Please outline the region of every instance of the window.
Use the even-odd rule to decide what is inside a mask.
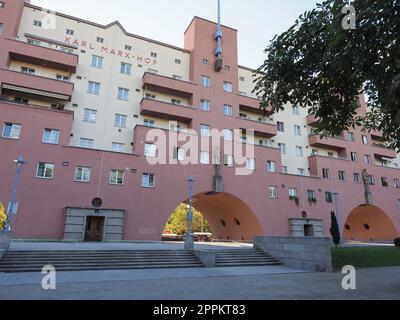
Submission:
[[[353,174],[354,180],[354,182],[357,184],[361,184],[361,174],[359,173],[355,173]]]
[[[287,151],[286,144],[280,143],[278,145],[281,151],[282,156],[283,155],[287,153]]]
[[[155,100],[156,99],[156,95],[148,93],[147,92],[145,96],[146,98],[147,99]]]
[[[372,164],[372,159],[370,155],[365,155],[364,158],[365,164],[370,164],[368,165]]]
[[[155,126],[155,121],[153,120],[144,119],[144,126],[149,127],[150,127],[154,128]]]
[[[386,177],[381,177],[382,186],[384,187],[388,187],[389,186],[388,182],[388,178]]]
[[[151,57],[156,58],[157,58],[158,54],[155,52],[151,52]]]
[[[396,188],[400,188],[400,179],[396,178],[394,180],[394,187]]]
[[[289,188],[288,190],[289,194],[289,197],[296,197],[298,196],[297,191],[297,189],[293,188]]]
[[[209,125],[201,124],[200,127],[200,135],[204,137],[208,137],[210,134],[210,127]]]
[[[256,168],[256,166],[255,159],[247,159],[246,162],[246,167],[249,171],[250,170],[254,171]]]
[[[170,131],[177,132],[181,132],[181,125],[176,122],[174,123],[175,122],[171,122],[170,125]]]
[[[155,174],[143,173],[142,178],[142,187],[147,188],[154,188],[155,186]]]
[[[333,202],[333,193],[331,192],[325,192],[325,198],[326,202],[331,203]]]
[[[231,66],[227,65],[225,65],[225,70],[227,71],[231,71]]]
[[[284,174],[288,174],[288,167],[286,166],[282,166],[281,169],[281,173]]]
[[[346,180],[346,173],[343,171],[339,171],[338,173],[339,177],[339,181],[345,182]]]
[[[4,30],[4,24],[2,23],[0,23],[0,34],[2,34]]]
[[[69,35],[74,35],[74,31],[70,29],[66,29],[66,34]]]
[[[273,173],[277,172],[276,171],[276,162],[274,161],[268,161],[267,164],[267,171]]]
[[[33,75],[35,74],[35,70],[31,68],[27,67],[21,67],[21,72],[24,73]]]
[[[34,45],[38,45],[37,46],[41,45],[41,42],[37,40],[29,39],[27,39],[27,43]]]
[[[70,77],[69,76],[57,74],[56,77],[57,80],[62,81],[69,81],[70,79]]]
[[[330,170],[325,168],[323,170],[322,168],[323,178],[324,179],[329,180],[331,178],[330,174]]]
[[[224,165],[228,167],[233,167],[234,165],[234,159],[233,155],[224,155]]]
[[[362,138],[362,142],[364,145],[368,145],[369,141],[367,136],[363,135]]]
[[[332,152],[328,152],[328,157],[329,157],[333,158],[334,157],[334,153]]]
[[[211,81],[210,77],[205,76],[201,76],[201,85],[204,87],[211,87]]]
[[[304,156],[303,151],[303,147],[299,146],[296,146],[296,156],[301,157],[303,157]]]
[[[283,122],[277,122],[277,128],[279,132],[285,132],[285,126]]]
[[[123,185],[124,183],[124,171],[120,170],[111,170],[110,172],[110,176],[109,183],[113,185]]]
[[[88,89],[87,93],[97,95],[101,94],[100,93],[100,83],[89,81],[88,84]]]
[[[127,115],[115,114],[115,119],[114,126],[120,128],[126,128],[127,119]]]
[[[353,142],[355,142],[355,137],[354,133],[350,132],[348,132],[347,136],[347,140]]]
[[[209,60],[207,59],[203,59],[202,62],[203,64],[208,65],[209,65]]]
[[[174,151],[174,159],[178,160],[179,161],[185,161],[186,152],[185,149],[181,148],[175,148]]]
[[[95,110],[88,109],[84,109],[84,114],[83,121],[85,122],[92,123],[96,123],[97,113],[97,111]]]
[[[125,101],[128,101],[129,99],[129,89],[119,87],[118,90],[117,99]]]
[[[269,189],[269,198],[273,199],[277,199],[278,197],[278,188],[274,186],[270,186]]]
[[[373,175],[369,175],[367,178],[368,184],[373,185],[375,185],[375,177]]]
[[[300,110],[299,106],[292,106],[292,111],[294,115],[300,115]]]
[[[37,27],[41,27],[42,26],[42,22],[37,20],[34,20],[33,23],[33,25]]]
[[[181,76],[177,75],[173,75],[173,78],[177,80],[181,80],[184,78]]]
[[[132,46],[128,45],[125,45],[125,50],[130,51],[132,51]]]
[[[15,102],[25,104],[29,104],[29,99],[28,99],[21,97],[15,97],[14,100]]]
[[[75,172],[75,176],[74,180],[78,182],[90,182],[91,172],[91,168],[87,167],[77,167]]]
[[[301,127],[297,125],[294,125],[294,134],[298,136],[301,136]]]
[[[181,64],[181,60],[179,59],[175,59],[175,63],[177,64]]]
[[[245,77],[241,76],[239,78],[240,81],[244,82],[245,81]]]
[[[317,199],[316,195],[316,191],[314,190],[307,190],[307,196],[309,201],[311,200],[315,200]]]
[[[0,1],[0,8],[5,8],[5,2],[4,1]]]
[[[205,152],[204,151],[200,152],[200,164],[206,165],[210,164],[210,156],[209,152]]]
[[[93,149],[94,144],[94,140],[93,139],[81,138],[80,139],[80,147],[82,148]]]
[[[44,143],[48,144],[52,144],[57,145],[59,142],[59,130],[55,129],[45,129],[43,134],[42,141]]]
[[[225,104],[224,107],[224,115],[229,116],[233,116],[233,107],[230,105]]]
[[[225,92],[232,93],[233,91],[233,87],[232,83],[224,81],[223,85],[223,89]]]
[[[200,107],[202,111],[206,111],[209,112],[210,110],[210,101],[202,99],[201,98]]]
[[[233,141],[233,136],[234,134],[232,129],[224,129],[224,140],[227,141]]]
[[[144,153],[145,156],[148,157],[156,157],[157,155],[157,146],[154,144],[145,144]]]
[[[46,163],[39,162],[37,169],[36,176],[37,178],[46,179],[52,179],[54,175],[54,164]]]
[[[92,55],[91,67],[96,68],[102,69],[103,68],[103,64],[104,58],[100,56],[94,55]]]
[[[96,42],[103,43],[104,43],[104,38],[100,37],[97,37],[96,40]]]
[[[357,163],[358,161],[358,156],[356,152],[351,152],[351,161]]]
[[[305,169],[303,168],[299,168],[297,169],[298,171],[298,175],[303,176],[305,175]]]
[[[123,74],[127,75],[131,75],[132,65],[132,64],[121,62],[120,73]]]
[[[121,153],[125,151],[124,148],[125,150],[125,145],[121,143],[119,143],[113,142],[112,145],[112,151],[115,152]]]
[[[171,99],[171,103],[177,105],[179,105],[183,102],[181,100],[177,99]]]
[[[2,137],[5,138],[17,140],[19,139],[22,126],[18,124],[9,123],[5,123],[3,128]]]
[[[397,208],[399,208],[400,210],[400,199],[398,199],[397,202]]]

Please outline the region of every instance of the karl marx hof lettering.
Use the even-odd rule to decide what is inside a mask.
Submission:
[[[143,62],[148,65],[153,64],[151,65],[155,65],[157,64],[157,60],[149,58],[150,57],[143,57],[139,55],[134,55],[129,52],[120,50],[116,50],[105,46],[101,46],[101,53],[117,56],[128,60],[135,60],[135,59],[139,62]],[[83,41],[81,41],[77,39],[73,40],[73,39],[69,37],[65,37],[65,38],[64,42],[67,44],[85,49],[95,50],[95,48],[91,42]]]

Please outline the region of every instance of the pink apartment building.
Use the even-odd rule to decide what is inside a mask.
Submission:
[[[400,234],[400,158],[396,152],[386,147],[381,133],[352,130],[339,137],[323,139],[311,132],[318,119],[308,116],[307,109],[289,105],[281,114],[266,115],[259,108],[259,100],[252,93],[252,70],[238,64],[237,30],[222,25],[222,39],[216,23],[197,17],[192,20],[184,35],[184,49],[129,33],[118,22],[102,25],[35,6],[27,0],[0,0],[0,202],[9,203],[15,174],[15,159],[22,154],[28,163],[23,168],[18,195],[19,209],[12,221],[13,237],[25,239],[55,239],[72,241],[159,240],[169,216],[179,204],[188,200],[188,176],[195,177],[193,205],[201,211],[209,222],[215,238],[222,240],[251,240],[255,236],[329,236],[331,212],[337,212],[342,233],[349,240],[378,241],[391,240]],[[245,175],[237,175],[238,165],[232,150],[197,147],[196,153],[200,164],[184,164],[187,153],[184,141],[173,144],[174,133],[193,137],[194,130],[199,134],[201,142],[209,142],[208,134],[213,128],[223,132],[222,140],[232,140],[234,130],[240,130],[240,139],[232,142],[236,149],[243,150],[250,145],[255,151],[242,164]],[[161,142],[149,138],[153,131],[166,133],[166,155],[176,162],[155,165],[148,161],[163,149]],[[365,99],[360,97],[360,113],[366,113]],[[222,51],[216,50],[220,38]],[[220,162],[213,161],[217,153]]]

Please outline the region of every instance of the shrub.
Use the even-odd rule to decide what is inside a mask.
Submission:
[[[394,239],[395,248],[396,247],[400,248],[400,238],[398,238]]]

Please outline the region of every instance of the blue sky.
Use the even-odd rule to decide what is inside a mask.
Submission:
[[[217,17],[217,0],[86,0],[32,0],[33,4],[96,22],[106,24],[118,19],[129,32],[178,46],[183,48],[183,33],[194,15],[215,21]],[[246,66],[256,68],[262,63],[265,57],[263,51],[274,35],[282,32],[292,25],[296,18],[305,11],[313,8],[318,0],[222,0],[222,23],[239,30],[239,63]]]

